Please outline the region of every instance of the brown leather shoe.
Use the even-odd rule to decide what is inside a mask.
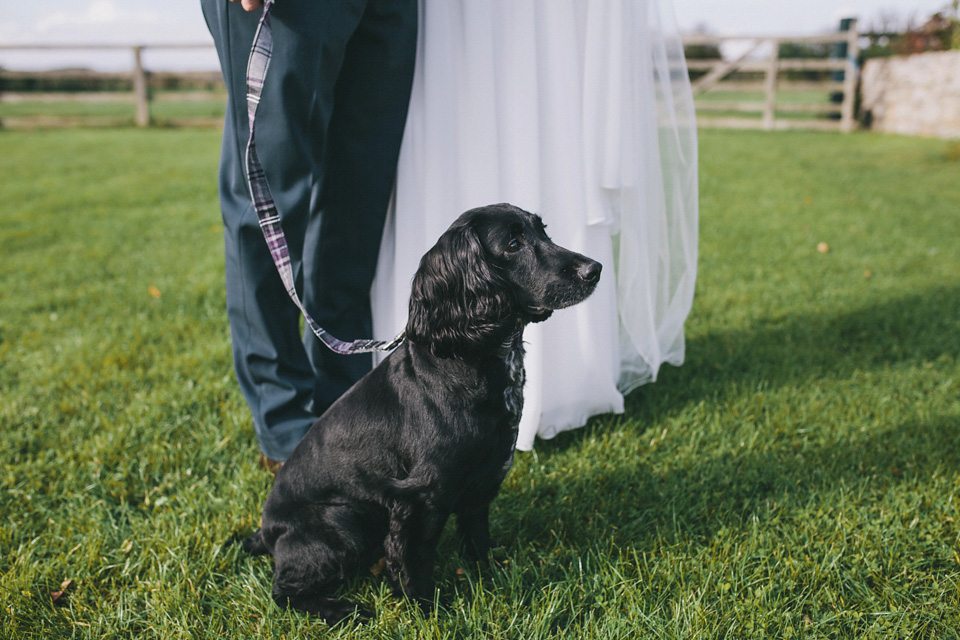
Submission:
[[[270,472],[275,476],[285,462],[281,461],[278,461],[268,458],[261,452],[258,463],[261,468]]]

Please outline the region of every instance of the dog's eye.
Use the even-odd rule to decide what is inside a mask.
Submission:
[[[515,253],[519,251],[521,247],[521,243],[518,239],[514,239],[508,244],[506,249],[508,253]]]

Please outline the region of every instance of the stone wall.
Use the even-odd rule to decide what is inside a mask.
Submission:
[[[861,81],[861,111],[865,122],[871,129],[891,133],[949,138],[960,137],[960,51],[946,51],[868,60],[864,66]]]

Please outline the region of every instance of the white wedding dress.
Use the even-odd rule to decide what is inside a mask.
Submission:
[[[525,329],[527,385],[517,448],[529,451],[536,436],[551,438],[560,431],[582,426],[591,415],[623,411],[623,394],[655,379],[661,363],[682,364],[684,357],[683,325],[691,307],[696,273],[698,213],[696,133],[692,98],[680,40],[663,0],[422,0],[417,68],[399,164],[395,200],[386,225],[373,297],[375,336],[393,335],[405,326],[411,279],[422,255],[461,212],[477,206],[505,201],[542,216],[554,241],[599,261],[605,266],[597,292],[583,304],[554,313],[548,321]]]

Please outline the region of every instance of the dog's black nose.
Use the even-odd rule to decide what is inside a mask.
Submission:
[[[581,280],[590,284],[596,283],[599,279],[602,268],[602,266],[599,262],[593,261],[589,261],[580,265],[577,270],[577,273]]]

